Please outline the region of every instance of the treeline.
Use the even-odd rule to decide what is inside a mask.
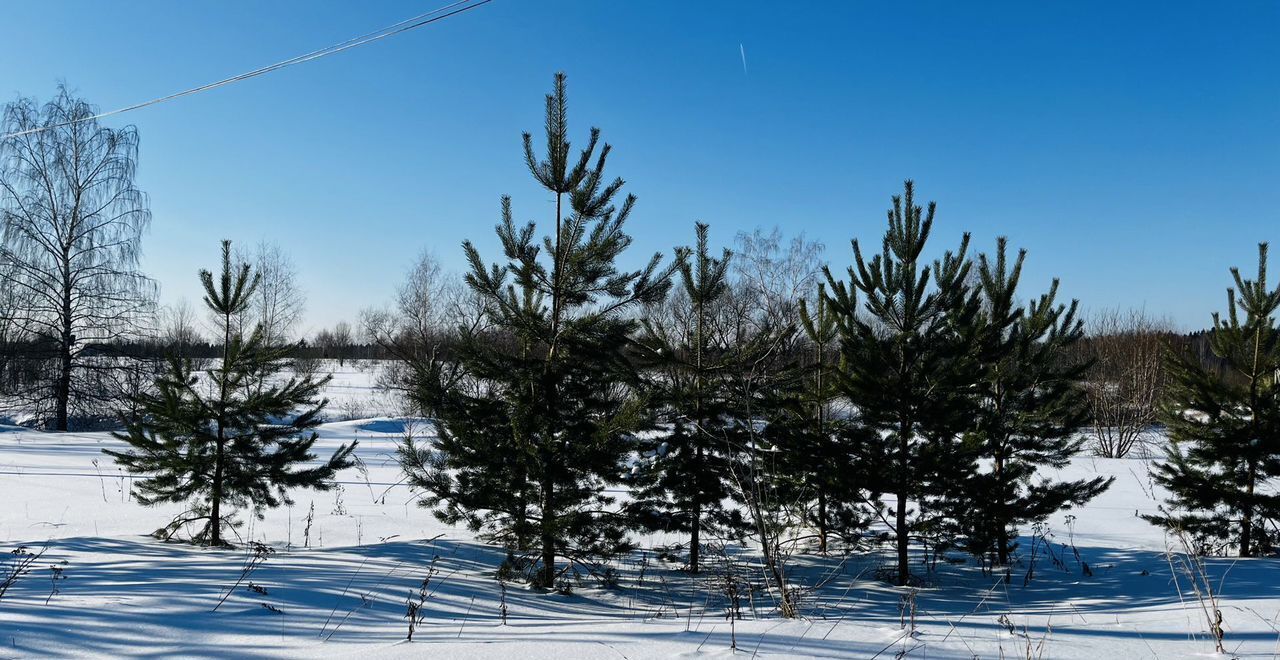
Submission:
[[[221,357],[222,345],[204,339],[189,343],[177,343],[164,337],[86,346],[83,353],[88,356],[114,356],[138,359],[162,360],[175,353],[188,357],[207,360]],[[292,357],[299,360],[323,360],[344,361],[361,360],[393,360],[393,355],[381,345],[373,342],[344,344],[340,345],[317,343],[314,338],[303,338],[290,346]],[[29,361],[47,359],[52,353],[52,346],[13,346],[10,353],[16,360]]]

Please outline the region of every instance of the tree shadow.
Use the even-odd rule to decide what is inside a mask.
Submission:
[[[19,582],[0,603],[0,654],[23,657],[93,653],[116,656],[255,657],[333,652],[351,645],[392,645],[406,637],[405,603],[429,577],[424,621],[414,642],[446,645],[500,641],[554,649],[556,644],[603,645],[658,644],[652,649],[728,648],[732,640],[761,652],[837,657],[869,657],[897,639],[935,646],[933,657],[958,640],[1001,636],[1000,615],[1021,616],[1018,634],[1093,637],[1101,640],[1186,641],[1186,631],[1125,629],[1102,624],[1137,610],[1183,616],[1186,578],[1178,575],[1184,593],[1180,596],[1167,558],[1159,552],[1094,548],[1081,550],[1093,573],[1087,576],[1073,558],[1057,562],[1039,556],[1032,576],[1027,558],[1005,579],[967,564],[940,564],[927,586],[907,591],[874,579],[877,555],[822,556],[804,553],[791,558],[792,581],[803,589],[804,621],[779,620],[768,592],[753,593],[732,633],[726,617],[731,605],[717,588],[715,567],[692,576],[674,562],[659,562],[651,552],[638,551],[615,562],[616,584],[580,574],[571,593],[542,592],[517,583],[499,584],[496,571],[507,555],[502,548],[457,539],[405,540],[339,548],[279,550],[244,577],[247,550],[212,550],[142,538],[73,537],[51,542],[36,571]],[[1210,579],[1233,606],[1280,599],[1280,587],[1272,560],[1207,560]],[[921,638],[901,637],[903,595],[912,592]],[[1274,643],[1277,634],[1264,628],[1242,629],[1230,633],[1228,641]],[[48,564],[66,560],[65,579],[51,599]],[[758,569],[750,549],[730,548],[728,554],[749,573]]]

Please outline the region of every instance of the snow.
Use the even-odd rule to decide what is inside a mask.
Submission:
[[[893,658],[1051,657],[1056,658],[1151,658],[1214,657],[1202,613],[1183,574],[1174,581],[1163,533],[1134,515],[1154,511],[1160,494],[1151,487],[1145,461],[1078,458],[1058,476],[1114,475],[1115,485],[1088,506],[1048,521],[1061,567],[1041,552],[1027,586],[1029,539],[1023,538],[1023,561],[1007,584],[972,565],[944,563],[915,596],[915,633],[900,627],[904,591],[875,579],[876,569],[889,564],[888,553],[823,557],[806,553],[791,558],[794,580],[814,588],[803,598],[803,620],[783,620],[772,611],[768,594],[755,593],[733,626],[725,617],[725,602],[707,585],[712,575],[694,579],[655,557],[659,536],[636,537],[643,549],[617,563],[620,580],[612,587],[587,577],[568,594],[542,593],[508,583],[505,626],[500,615],[502,592],[494,573],[505,553],[433,518],[402,483],[392,452],[407,427],[429,434],[426,424],[396,417],[394,404],[373,392],[373,371],[340,367],[329,396],[370,416],[321,426],[320,454],[355,439],[367,471],[348,470],[340,475],[341,489],[327,493],[297,492],[295,505],[267,512],[264,521],[245,517],[240,536],[271,545],[276,550],[237,586],[249,550],[210,550],[159,541],[147,535],[179,511],[179,507],[142,507],[128,497],[131,483],[100,450],[121,445],[106,433],[50,434],[14,427],[0,427],[0,551],[47,548],[34,570],[0,599],[0,657],[333,657],[552,658],[780,657]],[[1280,649],[1280,578],[1274,559],[1212,559],[1206,564],[1221,598],[1227,650],[1235,657],[1273,657]],[[405,602],[433,568],[423,622],[411,642],[406,642]],[[65,561],[65,579],[54,586],[48,566]],[[1073,544],[1094,574],[1086,577],[1070,552]],[[734,548],[740,562],[759,560],[752,548]]]

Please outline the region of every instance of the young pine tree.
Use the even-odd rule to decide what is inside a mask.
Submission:
[[[318,437],[313,430],[326,403],[317,394],[328,379],[292,378],[250,389],[245,383],[264,374],[275,376],[282,370],[292,347],[269,346],[260,327],[245,337],[234,331],[235,317],[250,304],[258,282],[247,264],[232,267],[229,241],[223,241],[222,273],[217,280],[208,270],[200,272],[206,304],[218,320],[222,334],[222,361],[205,373],[195,371],[189,358],[169,357],[168,372],[157,379],[155,393],[141,394],[135,404],[136,414],[121,417],[126,431],[113,434],[131,447],[123,451],[103,450],[129,473],[149,475],[137,483],[140,503],[192,502],[192,508],[156,533],[168,539],[188,524],[204,522],[192,541],[213,546],[227,545],[222,532],[232,516],[228,508],[252,507],[255,514],[291,502],[289,488],[330,489],[336,472],[353,464],[354,442],[340,447],[322,464],[306,467],[316,456],[310,452]]]
[[[463,244],[471,267],[466,282],[483,301],[495,333],[468,341],[457,357],[478,384],[477,388],[438,387],[426,403],[435,408],[443,441],[435,453],[421,447],[403,447],[400,455],[410,483],[430,492],[439,513],[471,517],[491,535],[509,535],[509,527],[523,519],[536,526],[537,583],[550,588],[558,580],[557,557],[576,560],[626,547],[623,520],[609,509],[614,503],[604,487],[620,482],[633,431],[644,419],[632,393],[639,381],[625,351],[635,326],[634,311],[663,298],[669,285],[670,270],[659,271],[661,256],[656,254],[641,271],[620,271],[615,262],[632,241],[622,230],[636,199],[629,195],[618,208],[613,202],[624,181],[605,179],[604,168],[610,147],[605,144],[595,156],[600,132],[593,128],[586,148],[574,159],[567,134],[565,76],[557,73],[553,92],[546,99],[546,156],[539,161],[530,134],[524,134],[525,159],[534,178],[555,199],[554,233],[537,242],[534,223],[516,227],[508,198],[504,198],[497,232],[507,263],[488,267],[472,243]],[[509,423],[507,432],[491,435],[503,418]],[[493,493],[494,478],[506,490]]]
[[[681,291],[668,301],[674,317],[657,323],[650,318],[642,319],[642,330],[635,344],[639,363],[650,376],[646,389],[658,423],[665,431],[648,438],[639,449],[652,460],[634,471],[635,501],[627,508],[642,526],[652,530],[689,532],[689,571],[699,572],[703,531],[721,532],[741,527],[741,517],[724,508],[731,495],[731,468],[739,423],[725,384],[730,355],[715,324],[718,306],[729,289],[727,274],[732,253],[725,249],[720,259],[710,255],[707,243],[708,225],[696,223],[697,247],[677,249]]]
[[[894,196],[881,253],[865,260],[858,240],[852,242],[857,267],[848,268],[849,284],[826,274],[831,291],[827,300],[837,314],[842,360],[838,375],[841,392],[858,411],[861,422],[873,432],[867,460],[877,466],[873,490],[893,495],[897,500],[887,518],[896,542],[898,584],[910,584],[909,545],[932,525],[924,510],[925,502],[943,495],[933,488],[941,474],[962,474],[973,470],[973,459],[957,452],[959,434],[972,424],[972,385],[977,379],[977,361],[972,354],[977,341],[972,330],[979,306],[977,292],[966,283],[972,265],[965,255],[969,239],[966,233],[957,252],[948,252],[931,266],[921,258],[932,228],[936,205],[930,202],[927,213],[914,203],[913,184],[907,180],[903,197]]]
[[[1276,388],[1280,370],[1280,331],[1275,324],[1280,302],[1280,289],[1267,289],[1267,243],[1259,244],[1258,279],[1244,279],[1237,268],[1230,269],[1236,286],[1227,290],[1227,318],[1215,313],[1209,340],[1212,352],[1225,366],[1225,373],[1188,352],[1169,354],[1168,363],[1172,380],[1163,414],[1171,438],[1165,461],[1156,468],[1155,480],[1171,492],[1167,511],[1147,519],[1189,536],[1204,551],[1233,545],[1244,558],[1275,551],[1274,531],[1280,518],[1280,498],[1266,483],[1280,476],[1280,391]]]
[[[778,449],[783,466],[780,471],[790,483],[790,500],[804,503],[805,522],[816,531],[819,553],[827,553],[832,536],[851,544],[868,527],[869,519],[865,503],[873,498],[864,491],[868,480],[860,472],[865,466],[861,453],[871,439],[844,403],[837,376],[839,367],[839,317],[827,299],[825,284],[820,284],[812,306],[805,300],[800,301],[798,312],[803,339],[797,346],[799,351],[775,397],[776,412],[765,431],[768,441]]]
[[[1066,353],[1084,336],[1083,323],[1076,317],[1077,301],[1068,306],[1056,303],[1058,283],[1055,279],[1048,292],[1021,309],[1015,299],[1026,251],[1020,251],[1011,268],[1006,257],[1007,240],[1000,237],[994,260],[980,254],[978,268],[984,307],[978,319],[984,338],[980,354],[983,364],[974,429],[968,436],[969,448],[985,461],[989,468],[963,476],[962,495],[955,501],[959,508],[953,519],[961,525],[969,550],[978,557],[993,555],[998,565],[1007,565],[1016,542],[1018,525],[1042,519],[1068,506],[1083,504],[1108,488],[1113,479],[1101,478],[1059,482],[1035,478],[1039,466],[1062,468],[1080,449],[1084,439],[1076,432],[1088,421],[1085,393],[1078,385],[1089,364],[1072,364]]]

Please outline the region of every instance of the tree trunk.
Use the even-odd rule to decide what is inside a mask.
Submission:
[[[554,496],[555,482],[553,472],[554,461],[558,459],[550,448],[555,446],[556,440],[552,421],[557,413],[555,398],[556,390],[550,374],[557,356],[562,304],[561,286],[562,254],[561,239],[562,193],[556,193],[555,235],[551,279],[551,336],[543,373],[543,394],[545,398],[545,426],[541,468],[542,494],[540,526],[541,530],[542,582],[544,587],[553,588],[555,580],[555,505]]]
[[[766,520],[759,494],[752,489],[751,494],[746,503],[753,519],[761,542],[761,550],[767,572],[779,594],[779,607],[781,616],[785,618],[795,618],[798,614],[793,597],[787,583],[784,570],[780,563],[783,559],[779,556],[780,546],[776,540],[776,536]],[[752,474],[756,474],[753,467]]]
[[[1253,499],[1257,477],[1257,464],[1251,456],[1247,462],[1245,501],[1241,511],[1242,517],[1240,543],[1240,557],[1253,557],[1252,547],[1253,527],[1252,529]],[[1254,355],[1250,381],[1249,410],[1251,414],[1250,427],[1251,431],[1250,440],[1254,446],[1261,446],[1262,436],[1259,426],[1259,399],[1258,384],[1261,336],[1255,335]]]
[[[819,438],[824,447],[830,443],[830,439],[827,434],[825,408],[822,398],[824,390],[824,352],[822,342],[817,343],[817,364],[815,388],[816,414]],[[817,489],[818,507],[819,552],[825,555],[828,551],[828,539],[827,494],[825,485],[819,484]]]
[[[1256,465],[1251,459],[1248,466],[1245,504],[1242,508],[1242,516],[1240,542],[1240,557],[1253,557],[1252,543],[1253,531],[1252,519],[1253,511],[1253,498],[1255,490],[1256,476]]]
[[[62,330],[59,345],[59,371],[55,386],[55,431],[69,431],[68,416],[72,362],[71,354],[75,338],[73,332],[71,302],[71,292],[69,288],[64,288],[62,300]]]
[[[700,489],[694,488],[691,511],[690,559],[689,568],[691,573],[698,573],[700,565],[700,553],[701,519],[702,506]],[[703,469],[702,448],[698,446],[693,455],[694,466],[693,473],[700,476]],[[695,434],[702,434],[702,420],[698,418]]]
[[[909,463],[908,456],[910,423],[904,420],[900,423],[899,434],[899,454],[897,499],[896,510],[896,538],[898,565],[898,586],[907,586],[910,581],[909,554],[909,532],[907,528],[907,491]]]
[[[692,518],[690,548],[690,558],[689,569],[691,573],[699,573],[700,545],[700,527],[701,505],[699,498],[695,497],[692,510]]]
[[[693,430],[697,445],[693,457],[694,464],[692,472],[697,480],[701,480],[704,467],[701,437],[706,431],[705,421],[702,416],[703,408],[703,358],[705,298],[700,290],[695,299],[696,320],[694,341],[695,351],[695,365],[694,380],[695,390],[694,413],[696,426]],[[690,548],[690,572],[697,574],[699,570],[701,517],[701,483],[694,483]]]
[[[229,311],[223,314],[224,336],[222,351],[221,372],[219,382],[219,395],[216,424],[215,461],[211,498],[211,529],[209,544],[214,547],[219,547],[222,543],[220,531],[221,525],[221,504],[225,455],[226,411],[229,393],[226,384],[226,375],[229,368],[232,317]]]
[[[530,545],[530,540],[527,532],[528,528],[527,513],[527,490],[520,488],[517,502],[517,508],[514,514],[515,543],[517,551],[525,551],[529,549]]]
[[[1240,557],[1252,557],[1252,527],[1250,507],[1246,507],[1242,514],[1240,542]]]
[[[220,531],[221,525],[221,506],[224,463],[224,442],[220,436],[217,442],[215,458],[214,480],[211,497],[209,546],[220,547],[222,543]],[[221,429],[218,434],[221,436]]]
[[[827,516],[827,502],[825,489],[819,487],[818,492],[818,519],[819,545],[819,552],[825,555],[828,551],[828,546],[827,537],[828,533]]]
[[[56,408],[55,413],[55,431],[69,431],[69,404],[71,373],[71,347],[68,338],[70,334],[65,332],[59,347],[59,373],[55,387]]]
[[[1004,566],[1008,564],[1009,558],[1009,547],[1010,541],[1008,535],[1008,527],[1003,519],[998,519],[993,522],[997,527],[996,533],[997,555],[999,565]],[[998,492],[1004,493],[1002,478],[1003,480],[1004,456],[997,456],[994,463],[993,472],[997,486],[1001,490]]]
[[[798,612],[791,591],[788,586],[783,570],[780,564],[780,546],[774,541],[774,537],[770,536],[768,542],[761,544],[764,549],[765,561],[779,592],[779,608],[781,616],[788,619],[798,617]]]
[[[555,558],[556,554],[554,526],[554,481],[551,476],[549,464],[545,464],[542,482],[543,494],[541,524],[542,587],[553,588],[555,580]]]

